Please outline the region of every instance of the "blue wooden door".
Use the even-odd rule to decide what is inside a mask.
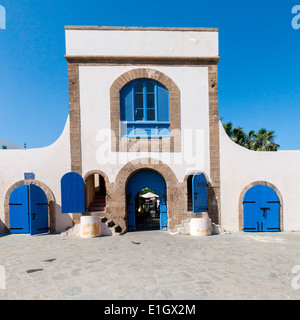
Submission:
[[[259,191],[260,188],[254,187],[253,187],[247,191],[244,197],[243,202],[243,226],[244,231],[251,232],[255,232],[259,231],[260,217],[261,213],[259,207],[260,209],[260,205],[259,198],[260,198]]]
[[[193,202],[193,212],[195,213],[206,212],[208,211],[207,196],[207,182],[206,178],[204,174],[200,172],[198,172],[194,174],[192,181],[192,192],[193,198],[192,196]]]
[[[249,189],[246,193],[243,200],[243,215],[244,231],[253,232],[271,232],[280,231],[279,214],[279,199],[275,191],[270,187],[263,185],[258,185]]]
[[[168,224],[167,206],[167,201],[166,196],[164,192],[162,192],[162,199],[160,201],[160,229],[163,230],[167,230]]]
[[[135,201],[134,197],[133,197],[131,192],[130,192],[127,197],[127,219],[128,231],[134,231],[136,230],[135,207]]]
[[[62,177],[61,182],[61,198],[62,206],[61,213],[85,213],[85,199],[84,182],[82,176],[74,172],[69,172]]]
[[[26,184],[15,189],[12,193],[9,200],[10,222],[10,233],[29,233],[29,210],[28,191],[28,187]]]
[[[14,190],[11,195],[9,200],[10,216],[10,233],[29,233],[32,235],[36,234],[45,233],[49,231],[48,222],[48,200],[43,190],[37,186],[32,184],[21,186]]]
[[[29,201],[30,223],[30,234],[32,235],[46,233],[49,231],[48,222],[48,200],[46,195],[42,189],[35,185],[29,185]]]
[[[155,191],[159,197],[160,201],[160,230],[167,230],[168,223],[167,204],[167,190],[165,181],[163,177],[158,173],[152,170],[145,169],[137,172],[130,178],[127,184],[126,198],[127,202],[127,226],[129,231],[133,231],[136,230],[136,218],[135,198],[138,192],[147,187]]]

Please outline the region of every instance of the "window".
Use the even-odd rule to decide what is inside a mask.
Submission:
[[[121,135],[124,137],[138,137],[145,138],[150,137],[154,138],[165,137],[170,137],[170,116],[169,93],[167,89],[163,85],[156,81],[148,79],[139,79],[130,82],[120,91],[120,99]]]

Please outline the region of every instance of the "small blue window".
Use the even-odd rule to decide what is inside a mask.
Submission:
[[[130,82],[120,91],[121,136],[132,137],[139,137],[143,138],[154,137],[170,137],[170,116],[169,93],[165,86],[156,81],[148,79],[139,79]]]

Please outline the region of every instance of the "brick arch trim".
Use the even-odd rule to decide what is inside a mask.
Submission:
[[[151,158],[140,158],[142,159],[137,159],[133,161],[129,162],[121,168],[116,178],[116,182],[115,182],[118,187],[123,187],[125,191],[127,183],[133,174],[140,170],[147,169],[151,169],[157,172],[166,180],[167,188],[171,188],[171,184],[178,183],[177,177],[169,166],[163,163],[162,161]]]
[[[109,201],[109,195],[111,192],[111,186],[109,182],[108,176],[102,171],[98,169],[94,169],[96,170],[91,170],[89,171],[85,174],[83,180],[84,178],[85,189],[86,211],[88,211],[89,202],[88,199],[89,199],[88,192],[88,178],[92,175],[96,174],[101,175],[104,180],[105,184],[106,192],[105,201],[106,205]]]
[[[178,94],[179,96],[179,89],[173,80],[163,73],[157,70],[149,68],[136,68],[138,69],[133,69],[124,73],[115,80],[111,87],[111,90],[114,91],[114,90],[119,91],[128,83],[134,80],[141,78],[145,78],[155,80],[159,82],[165,86],[168,90],[170,94],[170,96],[174,94]]]
[[[245,195],[246,192],[252,187],[258,185],[264,185],[272,188],[276,193],[279,199],[279,221],[280,231],[284,230],[283,229],[283,199],[281,194],[277,187],[271,183],[264,181],[256,181],[251,183],[244,187],[240,194],[238,207],[239,215],[239,231],[243,231],[243,199]]]
[[[114,135],[112,138],[112,151],[120,151],[120,139],[121,141],[120,132],[120,92],[125,85],[134,80],[142,78],[151,79],[159,82],[166,87],[169,92],[170,98],[170,122],[171,138],[162,138],[165,139],[170,139],[170,152],[179,152],[181,148],[180,131],[181,126],[180,107],[180,90],[174,81],[162,72],[149,68],[136,68],[138,69],[133,69],[126,72],[117,78],[110,87],[110,110],[111,130]],[[172,136],[172,132],[176,134],[176,140]],[[148,148],[146,144],[144,148]]]
[[[217,214],[214,213],[219,210],[218,209],[218,205],[216,195],[213,188],[211,179],[210,178],[207,173],[201,170],[192,170],[185,175],[183,181],[184,202],[184,207],[187,213],[191,213],[193,212],[188,210],[188,196],[189,192],[188,187],[188,178],[198,172],[200,172],[204,174],[206,178],[208,186],[207,192],[208,211],[208,215],[212,220],[215,223],[219,224],[219,218]],[[201,215],[205,216],[205,213]]]
[[[117,205],[119,212],[125,212],[124,217],[127,227],[126,212],[126,192],[127,184],[130,178],[137,172],[144,169],[149,169],[155,171],[161,175],[164,179],[166,183],[167,189],[167,199],[168,222],[169,226],[172,221],[172,216],[176,215],[177,206],[177,202],[181,202],[181,191],[179,187],[178,180],[176,176],[170,167],[159,160],[151,158],[141,158],[128,163],[122,167],[117,175],[115,182],[115,196],[118,201]]]
[[[9,203],[9,199],[11,195],[12,192],[17,188],[21,186],[26,185],[33,184],[41,188],[45,193],[47,197],[49,206],[48,209],[48,219],[50,231],[51,233],[56,232],[56,228],[55,227],[56,223],[55,212],[55,198],[51,190],[47,185],[42,182],[37,180],[33,180],[29,179],[30,180],[21,180],[15,183],[7,190],[4,201],[4,221],[6,232],[9,232],[10,228],[10,220]]]
[[[83,177],[85,184],[89,176],[93,174],[97,174],[101,175],[104,179],[105,180],[105,184],[108,185],[109,183],[109,181],[108,176],[102,171],[97,169],[95,170],[91,170],[87,172],[84,176],[84,179]]]

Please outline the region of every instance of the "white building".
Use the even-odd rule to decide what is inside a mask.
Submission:
[[[12,143],[11,142],[6,140],[0,139],[0,149],[4,149],[2,150],[9,149],[22,149],[24,148],[20,146]]]
[[[211,217],[212,221],[230,230],[261,231],[281,231],[300,230],[300,220],[297,210],[299,187],[298,152],[254,152],[235,145],[227,136],[219,122],[218,107],[218,29],[188,28],[130,28],[108,27],[66,27],[66,57],[69,73],[69,117],[61,137],[51,146],[41,149],[0,151],[2,178],[0,182],[0,214],[0,231],[41,233],[49,228],[51,232],[60,232],[78,222],[82,214],[104,216],[118,224],[123,230],[134,231],[138,222],[136,195],[141,189],[148,187],[156,192],[160,199],[160,214],[159,229],[171,230],[196,213]],[[24,179],[24,173],[34,173],[33,179]],[[42,214],[34,214],[32,207]],[[24,200],[29,194],[29,204]],[[42,192],[46,198],[42,201]]]

